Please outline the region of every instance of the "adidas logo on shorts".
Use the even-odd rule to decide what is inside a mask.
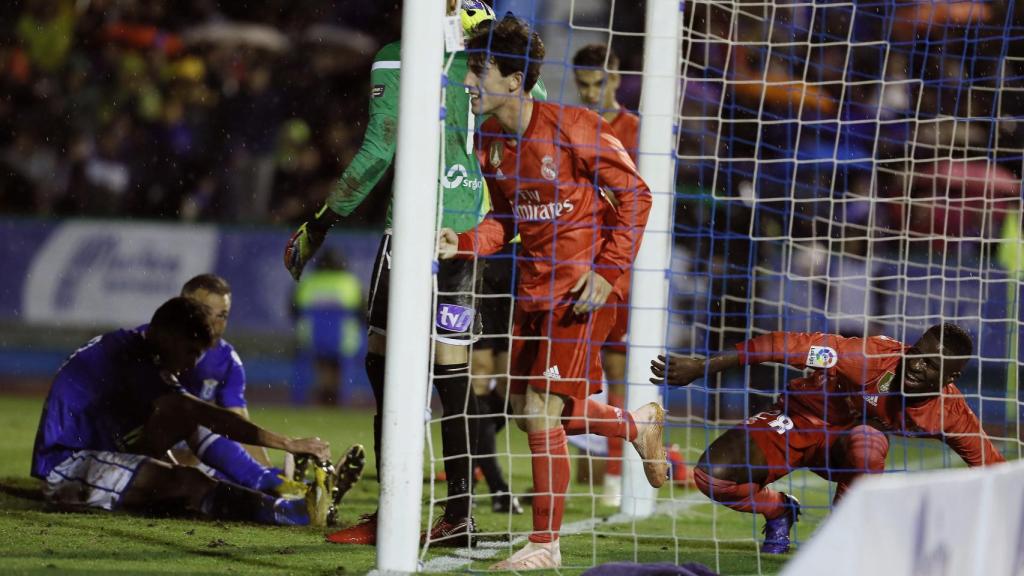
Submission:
[[[561,379],[560,371],[557,365],[555,365],[550,367],[543,372],[543,376],[552,379]]]

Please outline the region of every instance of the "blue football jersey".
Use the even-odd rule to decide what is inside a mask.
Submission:
[[[59,369],[53,381],[43,409],[34,446],[31,474],[44,479],[51,470],[77,450],[125,451],[125,446],[132,441],[131,435],[143,425],[151,414],[153,401],[164,394],[182,392],[180,387],[166,382],[161,376],[153,358],[153,353],[139,330],[118,330],[95,338],[74,352]]]
[[[179,382],[186,391],[203,400],[225,408],[244,408],[247,404],[245,398],[246,377],[241,359],[231,344],[221,338],[211,349],[206,351],[194,369],[179,374]],[[137,329],[144,332],[148,325],[142,325]]]
[[[206,352],[194,369],[182,373],[179,377],[180,384],[190,393],[204,400],[225,408],[246,408],[245,391],[245,371],[239,356],[230,343],[221,338],[211,349]]]

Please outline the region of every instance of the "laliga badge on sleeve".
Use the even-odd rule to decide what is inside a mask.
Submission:
[[[838,356],[836,352],[833,348],[822,346],[811,346],[809,350],[806,362],[806,366],[810,368],[822,368],[826,369],[834,367],[838,360]]]
[[[465,41],[464,32],[460,15],[457,15],[445,17],[444,24],[445,48],[445,52],[457,52],[465,49]]]

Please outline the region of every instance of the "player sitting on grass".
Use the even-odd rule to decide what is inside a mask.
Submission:
[[[651,203],[650,192],[607,123],[592,111],[532,100],[528,93],[538,79],[545,49],[541,40],[524,22],[508,15],[498,23],[488,22],[469,42],[471,72],[465,77],[476,115],[493,114],[478,131],[477,148],[494,209],[478,227],[459,234],[450,228],[440,230],[439,255],[443,260],[493,254],[519,234],[522,246],[517,256],[519,284],[513,317],[509,398],[518,425],[528,433],[533,475],[533,530],[525,547],[492,568],[511,570],[560,567],[559,535],[570,474],[566,435],[592,432],[604,436],[619,436],[631,441],[643,459],[648,481],[657,488],[665,481],[667,468],[662,440],[664,410],[654,402],[632,414],[587,398],[601,389],[600,347],[614,323],[616,309],[604,305],[618,278],[631,266],[643,233]],[[615,231],[605,236],[599,187],[619,196]]]
[[[835,500],[840,499],[855,479],[866,473],[883,473],[889,445],[886,434],[938,438],[950,446],[970,467],[1003,462],[1004,458],[991,443],[955,383],[972,353],[973,343],[968,333],[953,323],[931,326],[912,347],[887,337],[847,338],[839,335],[773,332],[736,345],[736,350],[707,359],[671,356],[666,368],[664,355],[652,362],[653,382],[681,386],[732,367],[771,362],[812,370],[811,374],[792,380],[773,410],[757,414],[718,437],[702,455],[693,474],[697,487],[710,498],[735,510],[762,514],[767,519],[762,553],[779,554],[790,550],[790,527],[798,520],[800,507],[795,497],[766,487],[798,468],[808,468],[827,480],[837,482]]]
[[[147,330],[117,330],[93,339],[71,355],[56,374],[43,409],[33,451],[31,474],[45,481],[44,494],[55,504],[135,511],[155,510],[200,513],[216,518],[284,525],[325,525],[330,509],[331,480],[320,467],[304,499],[277,498],[228,482],[211,478],[196,468],[171,464],[160,460],[172,446],[185,439],[195,440],[197,429],[201,426],[238,442],[311,455],[323,463],[330,460],[329,444],[317,438],[293,439],[256,426],[239,415],[196,398],[182,389],[176,375],[192,368],[214,341],[208,308],[190,298],[176,297],[163,304],[154,314]]]
[[[223,338],[227,325],[232,303],[230,286],[224,278],[210,273],[196,276],[186,282],[181,291],[181,296],[190,298],[206,306],[210,310],[214,345],[205,352],[195,367],[182,372],[177,379],[183,389],[193,395],[249,419],[245,395],[246,377],[241,358],[230,343]],[[180,443],[171,452],[178,464],[197,465],[196,456],[203,465],[201,469],[215,476],[255,490],[286,496],[302,496],[308,488],[305,484],[286,478],[281,469],[271,467],[266,450],[262,447],[247,447],[201,427],[195,442],[197,451],[194,455],[187,443]],[[363,447],[357,444],[351,447],[334,468],[336,474],[334,499],[336,504],[359,479],[365,458]],[[138,329],[145,332],[146,325]]]

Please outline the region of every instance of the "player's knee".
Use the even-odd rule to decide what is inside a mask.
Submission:
[[[884,471],[889,445],[887,435],[866,424],[852,428],[846,440],[846,447],[847,453],[845,459],[853,468],[869,473],[879,473]]]

